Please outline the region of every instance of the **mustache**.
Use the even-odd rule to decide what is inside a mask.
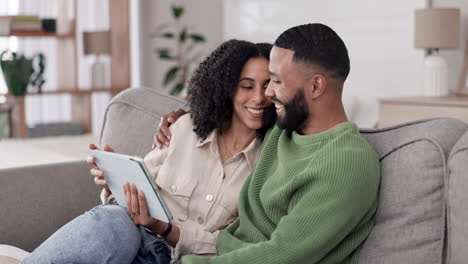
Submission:
[[[283,105],[285,105],[282,101],[275,96],[274,96],[271,98],[272,102],[277,102]]]

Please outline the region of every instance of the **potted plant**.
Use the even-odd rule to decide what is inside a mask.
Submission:
[[[5,82],[11,94],[15,96],[22,96],[26,94],[29,83],[37,89],[38,93],[42,93],[42,87],[45,82],[43,75],[45,68],[45,56],[41,53],[37,54],[31,58],[27,58],[27,57],[5,49],[0,55],[0,64]],[[34,67],[34,61],[37,61],[37,68]]]
[[[153,38],[156,38],[168,40],[176,42],[168,47],[156,48],[155,51],[160,59],[173,62],[173,64],[167,71],[163,79],[163,87],[171,86],[170,91],[170,95],[178,95],[185,89],[185,85],[189,74],[189,66],[198,61],[201,54],[196,52],[195,48],[206,41],[203,35],[189,31],[188,25],[181,22],[181,19],[184,13],[184,6],[171,5],[171,12],[174,22],[170,24],[165,24],[159,27],[153,34]]]

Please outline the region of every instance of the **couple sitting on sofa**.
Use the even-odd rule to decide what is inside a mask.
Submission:
[[[349,60],[345,44],[331,28],[320,24],[308,24],[291,28],[280,35],[273,46],[233,40],[224,43],[200,65],[189,84],[188,103],[192,113],[181,117],[171,126],[170,145],[166,148],[156,148],[146,156],[145,161],[161,192],[175,218],[173,223],[164,223],[148,216],[144,194],[133,185],[126,185],[127,209],[114,205],[98,206],[64,226],[36,249],[23,263],[165,263],[181,261],[185,263],[357,263],[357,250],[372,229],[379,182],[379,164],[377,155],[360,135],[357,126],[347,120],[341,101],[343,84],[349,72]],[[96,167],[92,171],[96,184],[106,187],[101,171]],[[104,187],[103,198],[107,203],[112,199],[111,193]],[[276,109],[277,125],[273,126],[275,116],[272,101]],[[165,136],[160,133],[161,145]]]

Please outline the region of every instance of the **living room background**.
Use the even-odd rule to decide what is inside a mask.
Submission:
[[[414,48],[414,10],[426,6],[426,0],[405,1],[367,0],[352,1],[340,0],[321,1],[293,0],[289,1],[285,10],[283,0],[209,0],[205,1],[176,1],[185,5],[187,9],[187,20],[198,30],[208,37],[207,53],[224,40],[233,38],[271,42],[284,30],[290,26],[303,23],[320,22],[332,26],[344,39],[349,49],[351,61],[351,72],[345,85],[344,100],[351,119],[363,127],[372,127],[376,125],[379,111],[378,98],[423,95],[423,72],[424,50]],[[141,11],[140,17],[141,28],[140,32],[141,52],[150,56],[141,56],[141,83],[147,86],[161,89],[162,78],[167,66],[151,54],[156,42],[148,42],[148,35],[155,26],[171,19],[168,12],[171,1],[158,1],[144,0],[139,2]],[[446,58],[449,64],[449,83],[452,93],[456,89],[462,65],[464,46],[468,38],[468,0],[433,0],[434,7],[453,7],[461,9],[462,17],[462,32],[460,48],[455,50],[442,50],[441,54]]]

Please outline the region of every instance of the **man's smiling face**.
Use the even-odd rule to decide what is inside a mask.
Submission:
[[[309,115],[308,104],[305,97],[304,91],[304,87],[307,83],[308,75],[303,65],[297,62],[293,61],[294,51],[274,46],[270,54],[270,58],[269,69],[271,77],[270,83],[266,91],[266,95],[272,97],[272,100],[275,105],[278,117],[277,123],[279,127],[290,132],[300,129],[303,124],[307,119]]]

